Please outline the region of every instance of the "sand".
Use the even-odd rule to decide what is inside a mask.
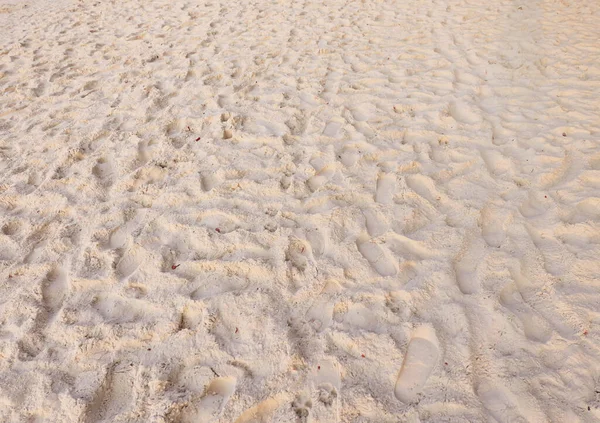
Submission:
[[[600,422],[600,2],[593,0],[382,0],[362,1],[0,0],[0,422],[168,422],[197,423]]]

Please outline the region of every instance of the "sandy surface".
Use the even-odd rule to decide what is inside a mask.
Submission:
[[[0,422],[336,423],[341,422],[598,422],[600,416],[600,1],[417,0],[329,1],[0,0]]]

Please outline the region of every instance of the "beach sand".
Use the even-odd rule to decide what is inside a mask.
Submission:
[[[600,2],[593,0],[327,0],[206,0],[0,0],[0,422],[279,423],[598,422],[600,413]]]

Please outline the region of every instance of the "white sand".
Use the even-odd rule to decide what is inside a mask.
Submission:
[[[600,415],[600,4],[597,0],[335,0],[319,1],[253,0],[0,0],[0,422],[188,422],[192,423],[371,422],[598,422]]]

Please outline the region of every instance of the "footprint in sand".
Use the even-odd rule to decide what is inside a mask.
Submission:
[[[206,389],[205,393],[199,397],[191,400],[189,404],[181,411],[180,419],[181,423],[211,423],[218,419],[222,413],[229,400],[236,390],[237,381],[235,377],[219,377],[212,380]]]
[[[135,385],[135,381],[138,368],[133,363],[125,362],[116,362],[109,367],[103,382],[96,392],[91,402],[87,404],[84,414],[84,422],[91,423],[115,421],[118,416],[124,414],[130,409],[137,399]]]
[[[341,128],[342,128],[343,122],[337,121],[332,121],[328,122],[324,129],[322,133],[325,136],[332,138],[338,138],[338,135]]]
[[[361,157],[361,153],[358,147],[354,145],[349,145],[344,147],[338,156],[343,165],[349,168],[355,165],[359,161]]]
[[[396,178],[394,174],[390,173],[385,173],[383,172],[379,174],[377,181],[375,198],[374,198],[376,202],[384,204],[389,204],[393,202],[393,198],[396,188]]]
[[[510,283],[500,291],[500,303],[506,307],[517,316],[522,323],[525,336],[531,340],[544,343],[548,341],[552,334],[552,330],[548,323],[525,303],[519,289],[514,283]]]
[[[305,234],[307,240],[310,244],[312,248],[313,255],[317,257],[325,255],[329,252],[330,244],[330,235],[328,229],[324,227],[313,226],[306,229]]]
[[[478,274],[478,270],[485,253],[485,245],[483,239],[473,232],[465,237],[463,248],[455,258],[453,262],[454,269],[458,286],[460,290],[463,294],[473,294],[479,291],[480,287],[480,283]]]
[[[366,234],[363,234],[356,242],[359,251],[374,269],[382,276],[392,276],[398,274],[398,264],[389,252],[380,245],[369,238]]]
[[[103,185],[112,185],[117,175],[117,171],[115,161],[110,157],[103,157],[98,160],[92,171],[94,175],[101,181]]]
[[[219,187],[224,181],[224,178],[221,172],[217,171],[218,172],[213,172],[204,174],[201,178],[201,185],[203,190],[207,192]]]
[[[499,248],[506,238],[506,232],[507,220],[500,212],[498,208],[488,203],[481,211],[481,218],[480,222],[481,224],[483,237],[489,246]]]
[[[340,421],[340,411],[342,382],[341,378],[342,368],[339,362],[334,358],[327,357],[318,361],[312,366],[312,370],[310,374],[312,389],[312,416],[315,421],[326,423]]]
[[[139,141],[138,146],[138,159],[140,163],[147,163],[153,158],[156,151],[158,147],[158,142],[152,139],[148,140]]]
[[[476,389],[476,393],[484,406],[491,415],[499,422],[526,423],[527,421],[521,414],[517,404],[517,400],[514,395],[506,388],[496,381],[486,379],[478,382]]]
[[[335,168],[332,164],[328,165],[322,167],[317,173],[308,179],[306,183],[311,192],[316,192],[319,188],[327,183],[335,173]]]
[[[33,247],[31,251],[24,257],[23,262],[23,263],[28,264],[32,264],[38,262],[44,253],[45,249],[46,249],[47,241],[42,241]]]
[[[571,213],[567,220],[571,223],[579,223],[591,221],[600,221],[600,198],[596,197],[590,197],[580,202],[575,206],[575,210]]]
[[[370,236],[374,237],[381,236],[389,230],[389,223],[383,213],[382,213],[375,208],[369,208],[362,211],[365,218],[366,228]]]
[[[24,221],[20,220],[10,220],[2,226],[2,233],[8,236],[15,237],[19,235],[24,229],[26,225]]]
[[[560,242],[550,233],[538,230],[538,229],[531,225],[526,224],[525,226],[535,246],[538,248],[542,255],[545,269],[551,275],[559,277],[569,272],[571,264],[575,262],[575,257],[566,249],[564,245]]]
[[[421,393],[439,358],[440,354],[440,349],[438,340],[434,329],[428,326],[422,326],[415,330],[409,343],[407,351],[398,377],[395,385],[394,392],[396,398],[405,403],[409,403],[415,401]]]
[[[117,249],[121,248],[125,246],[128,238],[128,231],[125,225],[116,228],[110,233],[108,243],[109,248],[113,249]]]
[[[144,253],[143,248],[139,246],[135,245],[128,250],[127,250],[117,264],[116,271],[120,279],[120,280],[124,280],[131,276],[139,267],[143,261]]]
[[[384,237],[387,247],[394,253],[400,256],[412,259],[424,260],[429,259],[435,259],[440,257],[440,253],[427,247],[423,243],[395,233],[391,232]]]
[[[93,308],[105,319],[107,323],[115,324],[121,324],[141,321],[142,320],[151,320],[158,316],[161,311],[151,303],[142,299],[128,298],[122,296],[118,294],[104,293],[100,293],[92,302]]]
[[[314,260],[312,252],[312,248],[309,243],[294,236],[290,236],[289,241],[288,248],[286,252],[286,256],[287,260],[291,262],[291,264],[299,270],[304,271],[310,263],[314,263]]]
[[[57,266],[48,273],[46,279],[42,285],[42,298],[45,305],[49,312],[53,313],[59,310],[62,306],[69,291],[69,278],[67,269],[61,266]]]
[[[469,124],[475,124],[481,121],[481,116],[469,105],[462,101],[458,100],[450,103],[448,110],[450,114],[457,122]]]
[[[313,404],[312,401],[307,393],[304,392],[297,395],[295,399],[292,403],[292,407],[295,413],[298,417],[301,422],[310,422],[309,418]]]
[[[334,280],[328,280],[316,300],[306,313],[306,320],[316,331],[320,332],[328,328],[331,324],[333,320],[334,304],[335,297],[342,291],[342,288],[338,282]]]
[[[196,223],[220,234],[224,234],[232,232],[238,229],[241,225],[240,220],[234,215],[216,210],[209,210],[197,216]]]
[[[522,215],[527,218],[532,218],[540,216],[546,213],[549,209],[552,203],[552,200],[548,198],[548,196],[539,191],[531,190],[528,195],[527,199],[522,203],[519,209]]]
[[[230,292],[240,292],[248,288],[250,282],[245,278],[240,276],[230,275],[232,276],[218,274],[202,276],[197,283],[200,286],[190,293],[190,297],[194,300],[201,300],[224,294]]]

